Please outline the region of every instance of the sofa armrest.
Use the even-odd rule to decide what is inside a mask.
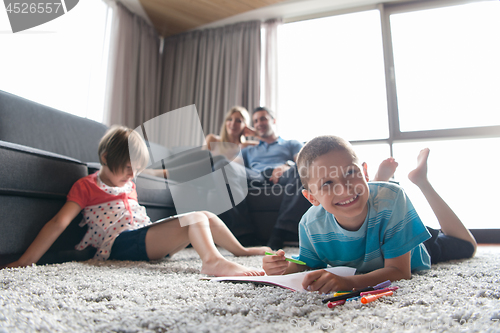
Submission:
[[[66,196],[73,184],[79,179],[87,175],[87,166],[79,161],[68,157],[25,146],[4,141],[0,141],[0,160],[2,165],[0,169],[0,256],[23,253],[31,243],[45,223],[51,219],[66,202]],[[56,251],[71,250],[81,238],[83,229],[78,227],[78,221],[74,221],[65,232],[64,237],[59,237],[49,251]]]

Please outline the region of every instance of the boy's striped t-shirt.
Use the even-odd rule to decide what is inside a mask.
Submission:
[[[304,215],[299,225],[299,234],[300,250],[298,259],[307,263],[310,268],[322,268],[329,266],[347,266],[356,268],[358,273],[366,273],[384,267],[384,258],[391,259],[411,251],[411,270],[430,269],[430,257],[425,247],[422,243],[430,237],[428,230],[423,224],[405,192],[399,185],[385,182],[370,182],[369,187],[368,214],[362,226],[356,231],[348,231],[340,226],[333,215],[325,210],[321,205],[311,207]]]

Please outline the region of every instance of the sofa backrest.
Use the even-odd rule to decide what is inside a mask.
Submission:
[[[98,144],[107,129],[105,125],[92,120],[72,115],[31,101],[0,90],[0,140],[6,141],[52,152],[74,158],[83,162],[99,162],[98,155]]]

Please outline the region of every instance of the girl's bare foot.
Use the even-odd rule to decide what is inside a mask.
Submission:
[[[261,246],[263,247],[245,247],[241,252],[233,253],[236,256],[250,256],[261,255],[265,255],[265,252],[272,252],[272,250],[271,248],[266,246]]]
[[[248,268],[233,262],[231,262],[226,259],[221,257],[210,261],[204,262],[200,273],[213,276],[261,276],[266,273],[263,271],[259,271]]]
[[[408,174],[408,178],[415,184],[420,187],[425,184],[428,183],[427,174],[427,162],[430,151],[429,148],[426,148],[421,150],[417,158],[417,167]]]
[[[373,180],[374,181],[389,181],[392,176],[393,176],[398,165],[394,158],[390,157],[381,162],[381,163],[377,172]]]

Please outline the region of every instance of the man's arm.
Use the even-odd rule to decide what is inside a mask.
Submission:
[[[328,293],[333,291],[359,289],[369,286],[373,286],[381,282],[388,280],[393,281],[411,278],[411,255],[409,251],[407,253],[398,257],[390,259],[385,259],[384,263],[384,267],[365,274],[343,277],[333,274],[323,270],[312,272],[306,275],[303,281],[303,285],[304,289],[310,288],[313,291],[319,291],[322,293]]]
[[[250,168],[250,163],[248,159],[248,150],[253,147],[252,146],[246,147],[241,150],[242,163],[245,167]],[[239,164],[241,162],[240,160]]]
[[[279,166],[274,169],[272,175],[269,180],[275,184],[278,182],[281,177],[287,170],[291,168],[291,166],[285,163],[285,164]],[[303,145],[303,144],[296,140],[291,140],[287,143],[289,143],[289,147],[291,154],[291,159],[289,159],[295,163],[296,163],[298,155],[298,154]]]

